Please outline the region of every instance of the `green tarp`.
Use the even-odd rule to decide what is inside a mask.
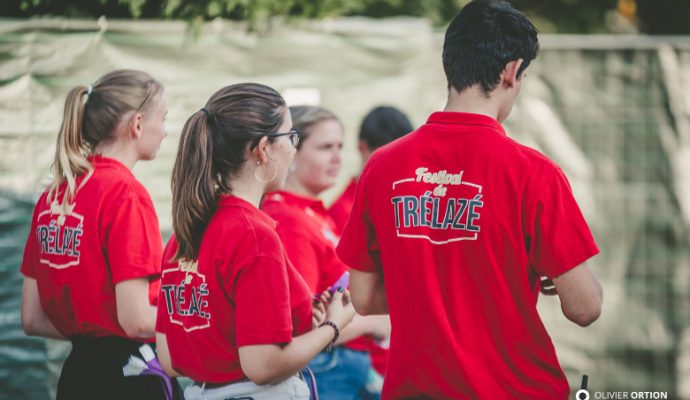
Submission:
[[[323,196],[330,202],[358,167],[355,140],[359,121],[373,105],[388,104],[401,108],[419,126],[430,112],[443,108],[446,86],[440,59],[442,36],[421,19],[373,20],[354,18],[314,22],[274,23],[266,33],[248,33],[243,25],[217,20],[191,31],[184,22],[75,21],[52,19],[0,21],[0,186],[0,244],[0,390],[0,399],[48,399],[67,345],[22,336],[19,317],[21,282],[18,270],[32,208],[31,200],[46,183],[66,92],[74,85],[91,83],[100,75],[114,68],[144,69],[163,82],[169,101],[168,135],[156,161],[138,163],[134,172],[152,193],[165,235],[171,228],[169,177],[180,131],[187,116],[199,109],[215,90],[232,82],[255,81],[274,86],[291,102],[320,103],[340,115],[346,128],[344,167],[339,186]],[[582,374],[587,374],[592,391],[663,391],[671,398],[690,399],[690,174],[690,37],[603,36],[543,36],[540,58],[530,67],[521,97],[506,124],[510,136],[549,155],[564,169],[603,252],[589,263],[604,284],[605,302],[602,318],[585,330],[565,320],[555,298],[542,298],[539,307],[573,388],[578,387]]]

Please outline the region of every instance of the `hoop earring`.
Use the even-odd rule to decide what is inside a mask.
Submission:
[[[256,168],[254,172],[254,176],[256,180],[262,183],[268,183],[272,181],[276,178],[277,174],[277,166],[273,163],[274,171],[271,177],[271,178],[266,180],[258,176],[257,172],[258,168]],[[260,161],[257,161],[257,166],[261,166],[261,165]]]

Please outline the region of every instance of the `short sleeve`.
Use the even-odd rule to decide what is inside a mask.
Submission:
[[[352,211],[343,231],[341,238],[337,247],[337,253],[341,260],[351,268],[364,272],[375,272],[380,270],[380,260],[378,256],[378,243],[368,210],[367,187],[369,183],[369,172],[372,164],[371,160],[365,168],[358,182]]]
[[[111,207],[113,214],[107,227],[106,244],[107,259],[110,266],[113,283],[117,284],[125,280],[147,277],[160,274],[162,255],[162,242],[156,213],[150,198],[141,194],[132,193]]]
[[[290,298],[286,261],[267,255],[258,255],[238,272],[234,285],[235,321],[236,343],[237,347],[262,344],[278,344],[289,343],[292,338],[292,328]]]
[[[45,202],[45,196],[42,196],[34,209],[30,229],[24,250],[22,262],[20,268],[20,273],[26,277],[32,278],[36,278],[36,267],[38,260],[38,255],[39,249],[37,241],[36,228],[37,216],[40,208],[41,202]]]
[[[320,288],[320,258],[315,244],[306,236],[291,232],[278,229],[278,232],[289,260],[307,284],[311,293],[317,293]]]
[[[527,223],[526,230],[529,258],[532,266],[540,274],[552,279],[581,264],[599,252],[597,245],[576,201],[573,196],[571,188],[564,174],[559,168],[550,166],[543,171],[528,190],[530,198],[527,199]]]

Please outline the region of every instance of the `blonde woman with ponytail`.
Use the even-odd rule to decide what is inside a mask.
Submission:
[[[124,377],[122,368],[143,343],[153,342],[162,245],[157,218],[150,196],[130,171],[138,160],[153,160],[166,133],[164,123],[167,107],[163,87],[146,73],[130,70],[116,70],[103,76],[91,85],[74,87],[67,96],[53,167],[54,181],[40,198],[33,215],[31,231],[25,248],[21,271],[24,276],[22,306],[22,327],[27,334],[72,341],[73,348],[63,367],[58,384],[57,399],[148,399],[165,398],[160,379],[152,376]]]
[[[340,332],[353,319],[354,311],[347,292],[337,292],[331,297],[325,292],[314,305],[308,287],[287,257],[275,229],[275,222],[258,208],[263,193],[281,188],[284,183],[299,140],[299,130],[293,129],[290,114],[282,97],[274,89],[258,84],[238,84],[223,88],[214,94],[203,108],[188,119],[182,133],[172,177],[174,235],[166,246],[161,283],[161,302],[158,309],[157,342],[162,365],[172,375],[186,375],[196,382],[185,390],[186,400],[210,400],[234,398],[304,400],[310,399],[310,390],[301,371],[321,350],[334,344]]]

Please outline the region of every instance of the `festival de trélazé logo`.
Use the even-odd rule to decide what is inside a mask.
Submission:
[[[441,170],[431,170],[425,167],[418,167],[410,177],[393,182],[391,203],[395,218],[396,236],[401,237],[427,240],[433,244],[440,245],[466,240],[476,240],[481,231],[481,215],[484,204],[484,195],[480,184],[466,180],[463,171]]]

